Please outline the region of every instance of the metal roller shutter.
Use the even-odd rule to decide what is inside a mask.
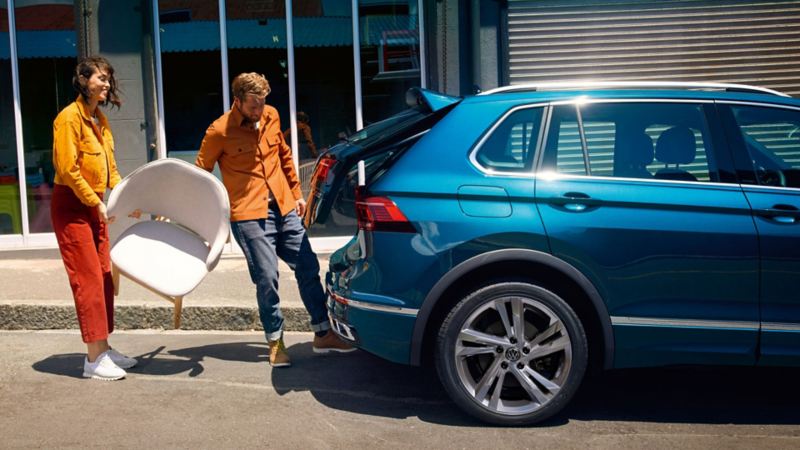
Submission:
[[[635,1],[528,1],[510,0],[508,6],[509,36],[508,45],[509,76],[511,84],[583,79],[606,80],[646,80],[707,81],[749,84],[772,88],[797,97],[800,93],[800,1]]]

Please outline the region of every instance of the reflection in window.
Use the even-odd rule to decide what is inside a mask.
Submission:
[[[317,156],[327,148],[338,143],[341,139],[355,131],[355,108],[352,27],[352,9],[349,1],[306,1],[293,3],[293,26],[295,65],[297,135],[298,141],[296,147],[299,163],[298,175],[301,183],[304,197],[308,197],[309,183]],[[310,231],[310,236],[332,236],[352,233],[354,225],[353,220],[334,211],[327,223],[315,225]],[[286,140],[291,143],[288,116],[282,116]]]
[[[707,155],[710,144],[702,110],[700,105],[659,103],[597,103],[580,106],[580,112],[590,171],[586,170],[586,157],[583,152],[578,116],[573,105],[559,106],[554,109],[548,146],[549,150],[544,161],[545,168],[554,166],[558,172],[566,174],[634,178],[649,178],[684,181],[709,181],[718,179],[716,173],[710,169]]]
[[[9,44],[7,11],[3,5],[0,9],[0,234],[21,234],[21,208],[20,204],[17,171],[18,166],[17,157],[11,73],[11,65]]]
[[[732,110],[741,129],[745,144],[752,160],[759,184],[774,186],[800,188],[800,112],[786,109],[744,106],[732,106]]]
[[[517,110],[502,121],[493,131],[491,136],[484,142],[476,154],[476,159],[483,167],[497,171],[519,171],[530,170],[534,156],[540,128],[543,109],[539,108]]]
[[[420,79],[418,1],[414,0],[377,1],[361,0],[359,4],[359,18],[361,65],[362,106],[364,126],[376,122],[406,108],[405,101],[405,93],[409,88],[420,85]]]
[[[72,87],[72,73],[77,59],[77,42],[73,1],[55,1],[19,2],[15,9],[17,49],[20,86],[20,94],[25,162],[25,168],[15,167],[14,177],[25,176],[27,184],[29,229],[33,233],[52,232],[49,209],[54,173],[52,162],[52,123],[59,111],[73,101],[77,95]],[[13,218],[14,232],[18,233],[19,216]]]
[[[168,155],[193,162],[208,125],[223,113],[219,28],[219,8],[217,0],[159,0],[159,17],[166,142]]]

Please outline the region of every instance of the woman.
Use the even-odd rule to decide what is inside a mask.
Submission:
[[[101,57],[88,57],[78,63],[73,78],[73,86],[79,94],[76,100],[61,111],[54,121],[53,161],[55,170],[55,183],[51,206],[51,219],[72,290],[82,337],[87,347],[83,376],[103,380],[118,380],[126,375],[125,369],[132,367],[138,362],[110,348],[107,337],[113,330],[113,308],[114,292],[111,272],[107,224],[112,223],[115,217],[108,217],[102,197],[107,188],[112,188],[121,180],[114,159],[114,144],[108,122],[98,106],[120,106],[113,69],[107,60]]]

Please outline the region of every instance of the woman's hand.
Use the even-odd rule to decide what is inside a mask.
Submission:
[[[115,216],[108,217],[106,205],[101,201],[97,206],[98,214],[101,219],[104,223],[109,224],[113,223],[115,219]]]

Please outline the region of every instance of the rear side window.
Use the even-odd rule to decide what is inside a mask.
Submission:
[[[701,105],[686,103],[621,103],[590,103],[577,107],[573,105],[561,105],[554,108],[548,135],[547,149],[543,163],[543,169],[565,174],[594,176],[691,181],[712,181],[719,178],[709,161],[711,150],[710,137]]]
[[[475,159],[483,168],[503,172],[515,172],[530,171],[534,157],[536,147],[539,137],[544,108],[538,107],[516,110],[501,120],[476,152]]]
[[[800,188],[800,111],[776,108],[749,106],[737,106],[731,105],[731,109],[739,126],[759,184],[773,186]]]

